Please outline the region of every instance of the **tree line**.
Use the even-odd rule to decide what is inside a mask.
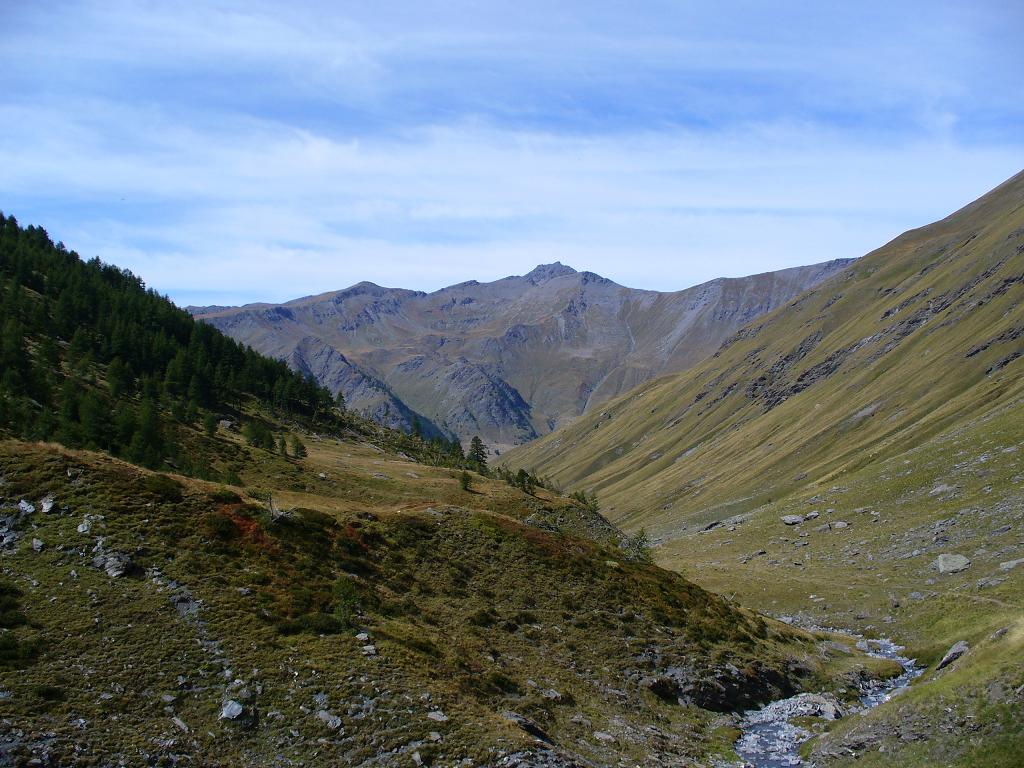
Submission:
[[[14,216],[0,216],[0,429],[27,439],[57,440],[71,447],[103,449],[142,465],[157,467],[175,453],[175,424],[192,424],[213,410],[238,409],[252,397],[279,415],[327,428],[340,426],[333,396],[315,381],[292,370],[285,363],[265,357],[190,316],[129,271],[94,259],[86,261],[60,243],[54,243],[42,227],[20,226]]]

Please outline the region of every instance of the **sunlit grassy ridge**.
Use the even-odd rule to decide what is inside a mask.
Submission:
[[[608,517],[630,529],[644,526],[655,537],[657,561],[756,609],[898,638],[932,666],[953,642],[966,639],[974,649],[951,669],[926,675],[899,704],[883,707],[863,722],[879,724],[873,731],[853,720],[839,724],[835,739],[814,747],[819,762],[879,749],[871,764],[1015,765],[1024,742],[1024,678],[1018,627],[1024,615],[1024,567],[1003,567],[1024,556],[1024,176],[1020,174],[942,222],[908,232],[779,311],[749,326],[694,371],[648,384],[569,428],[504,456],[511,465],[533,467],[568,487],[596,492]],[[934,563],[940,554],[966,556],[971,565],[956,574],[939,574]],[[784,525],[783,516],[810,517],[798,525]]]

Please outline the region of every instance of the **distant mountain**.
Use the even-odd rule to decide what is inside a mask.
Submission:
[[[195,316],[261,352],[286,361],[295,369],[309,373],[334,392],[342,391],[349,406],[388,425],[410,429],[416,419],[425,433],[438,430],[464,439],[479,433],[490,446],[504,449],[548,433],[597,406],[656,376],[686,369],[707,356],[740,327],[848,266],[850,260],[835,261],[736,279],[718,279],[676,293],[629,289],[591,272],[580,272],[559,263],[539,266],[528,274],[486,283],[466,282],[431,293],[387,288],[368,283],[279,305],[255,304],[237,308],[189,307]]]

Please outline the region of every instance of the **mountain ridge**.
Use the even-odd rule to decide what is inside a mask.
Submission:
[[[685,368],[711,352],[732,330],[851,264],[848,259],[736,278],[719,278],[681,291],[665,292],[627,288],[593,272],[576,270],[559,262],[539,265],[525,275],[510,276],[488,283],[466,281],[431,292],[384,287],[364,281],[344,289],[299,298],[280,304],[256,303],[233,308],[187,308],[196,317],[268,355],[286,360],[297,369],[310,369],[329,390],[343,392],[350,406],[393,426],[409,429],[416,420],[421,428],[457,435],[464,440],[477,433],[498,450],[530,440],[572,420],[589,408],[657,375]],[[326,365],[316,346],[343,356],[346,362]],[[378,382],[370,397],[356,382]],[[321,357],[315,365],[308,355]]]

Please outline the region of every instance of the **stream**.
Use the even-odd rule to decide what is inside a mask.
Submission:
[[[871,709],[887,701],[904,689],[923,672],[914,660],[900,654],[903,648],[886,639],[862,639],[857,644],[858,648],[873,657],[897,660],[903,668],[903,673],[889,680],[879,681],[860,691],[860,707],[850,707],[829,694],[802,693],[792,697],[775,701],[758,710],[747,712],[739,724],[742,734],[733,748],[743,760],[745,768],[789,768],[806,765],[799,755],[800,746],[815,734],[789,721],[801,717],[818,717],[831,720]]]

